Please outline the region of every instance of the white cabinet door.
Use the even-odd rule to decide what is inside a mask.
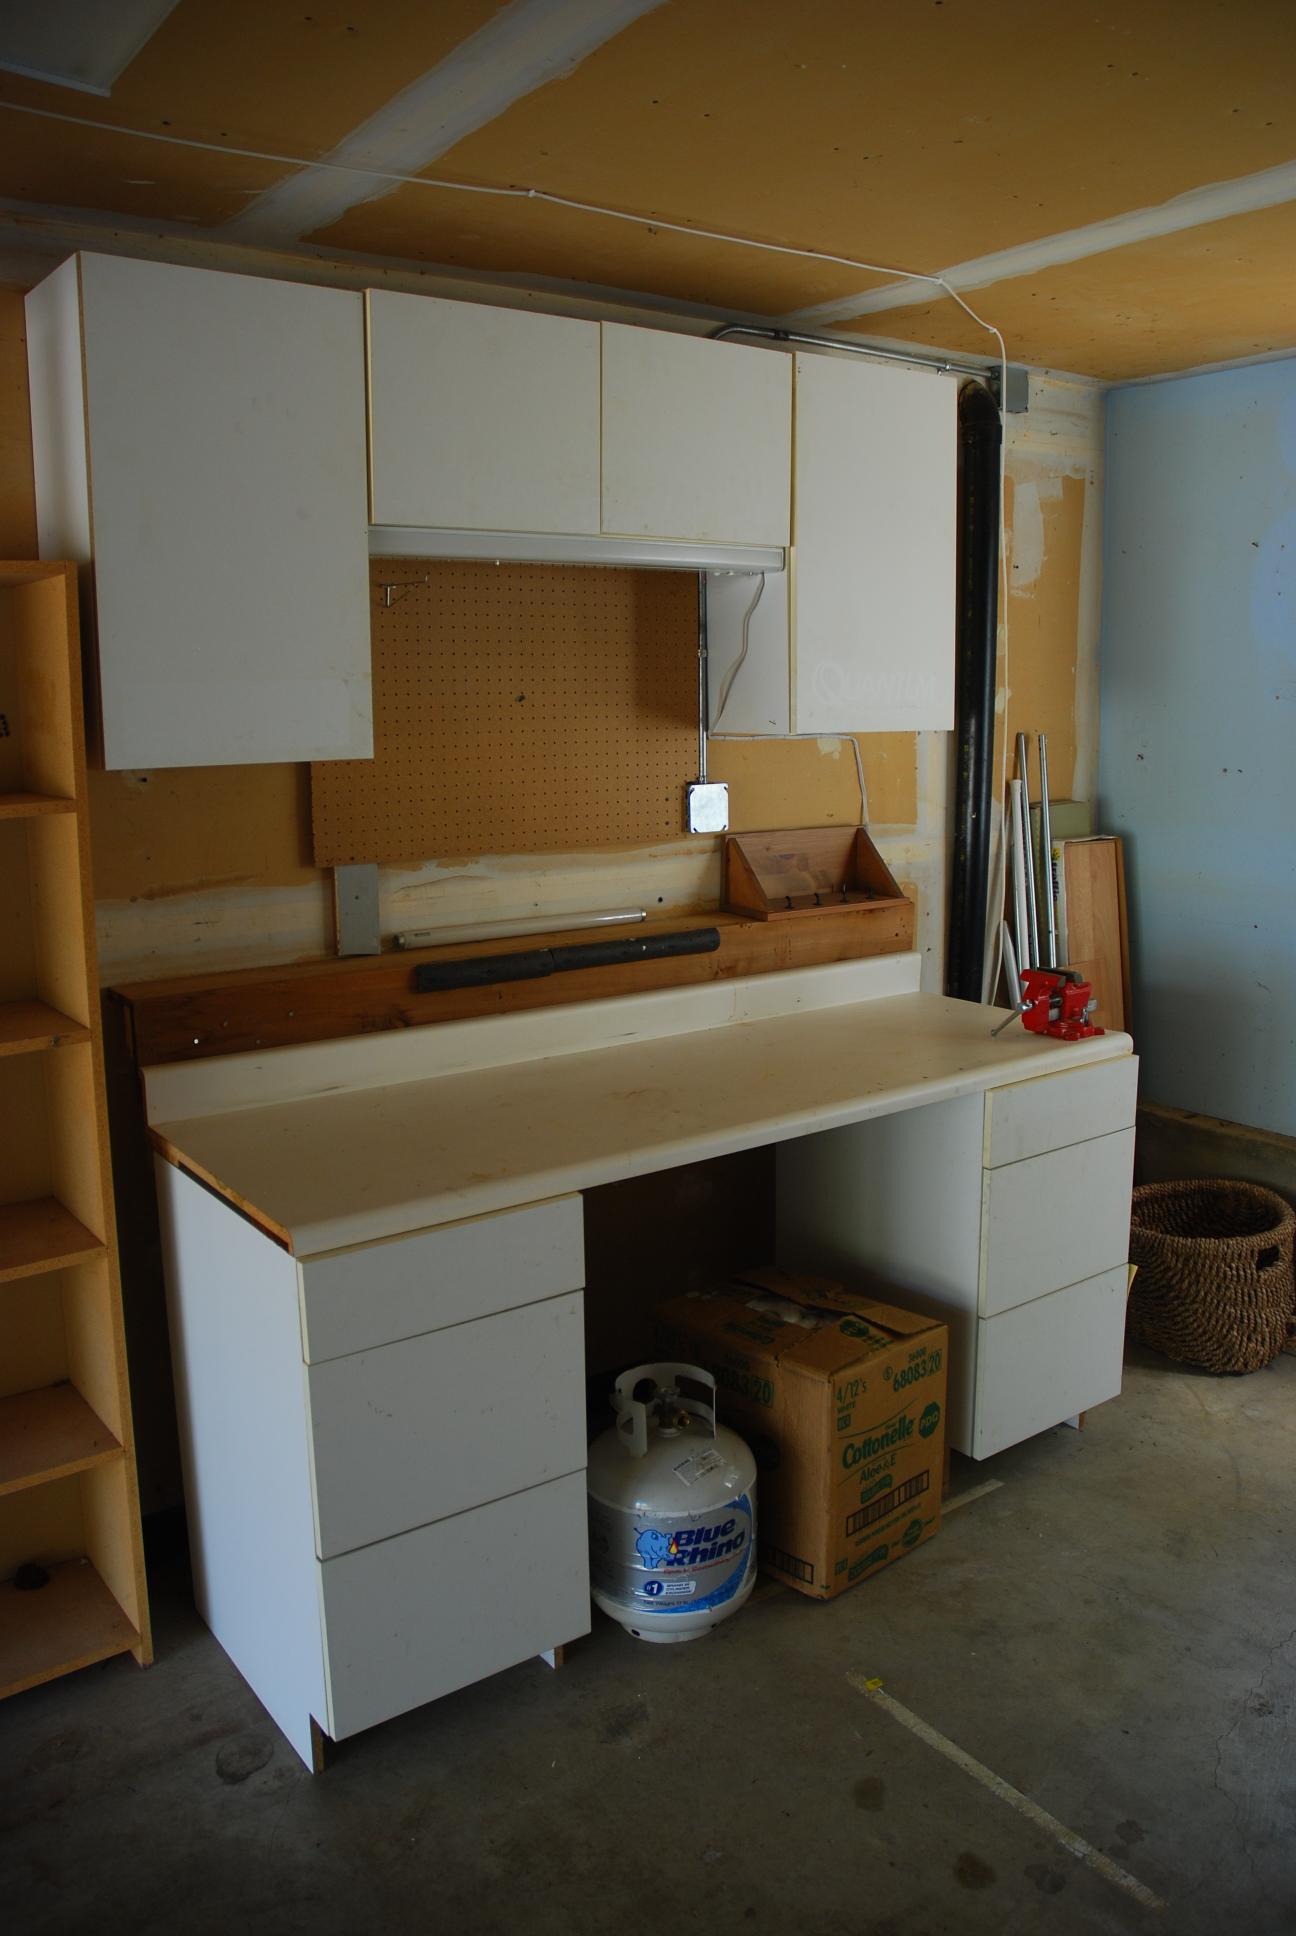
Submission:
[[[324,1560],[584,1468],[586,1455],[582,1296],[575,1293],[309,1367],[307,1373],[312,1442],[317,1551]]]
[[[368,294],[372,521],[380,525],[592,535],[599,531],[599,326],[594,322],[377,290]]]
[[[583,1200],[570,1196],[303,1259],[301,1267],[302,1348],[307,1363],[316,1364],[514,1309],[584,1287]]]
[[[975,1421],[970,1455],[980,1460],[1119,1395],[1121,1391],[1127,1283],[1126,1269],[1122,1266],[977,1323]]]
[[[362,299],[352,293],[149,262],[83,254],[30,297],[32,324],[47,346],[39,367],[63,372],[63,395],[33,397],[42,548],[57,544],[67,525],[65,501],[89,472],[105,760],[112,769],[372,756]],[[57,354],[81,333],[84,360],[84,397],[66,395],[69,358]]]
[[[322,1563],[318,1570],[329,1696],[328,1733],[337,1741],[589,1632],[588,1536],[585,1475],[579,1472]]]
[[[995,1168],[1135,1126],[1138,1058],[1132,1055],[1023,1081],[986,1092],[985,1167]]]
[[[792,598],[794,730],[801,733],[949,729],[954,725],[954,663],[957,387],[954,380],[934,373],[829,355],[800,354],[796,359],[795,514]]]
[[[1128,1254],[1135,1131],[1130,1128],[984,1172],[979,1311],[986,1318],[1118,1266],[1124,1267]]]
[[[786,354],[630,326],[604,324],[602,335],[602,531],[613,534],[701,542],[786,546],[789,536],[791,461],[791,367]]]

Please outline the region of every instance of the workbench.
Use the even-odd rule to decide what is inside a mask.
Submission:
[[[435,1026],[155,1067],[144,1072],[160,1203],[197,1598],[207,1623],[304,1760],[320,1747],[587,1632],[582,1192],[602,1184],[767,1144],[777,1145],[779,1262],[800,1268],[879,1269],[951,1326],[950,1444],[980,1458],[1114,1396],[1120,1389],[1136,1073],[1130,1038],[1113,1033],[1070,1043],[994,1028],[1005,1012],[919,992],[919,956],[902,954]]]

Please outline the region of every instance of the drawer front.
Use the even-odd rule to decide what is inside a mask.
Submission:
[[[986,1091],[984,1165],[993,1168],[1101,1136],[1135,1125],[1137,1058],[1129,1056]]]
[[[324,1560],[583,1468],[586,1461],[582,1294],[573,1293],[509,1312],[306,1368],[313,1456],[317,1554]]]
[[[568,1196],[494,1215],[441,1226],[377,1244],[355,1247],[307,1260],[302,1265],[302,1352],[308,1363],[316,1363],[515,1308],[584,1286],[582,1206],[580,1196]]]
[[[1124,1263],[1128,1255],[1134,1131],[1129,1129],[984,1173],[978,1313],[987,1318]]]
[[[329,1700],[328,1733],[341,1739],[589,1632],[590,1618],[585,1474],[578,1473],[319,1565]]]
[[[972,1457],[985,1458],[1118,1395],[1121,1389],[1127,1282],[1127,1269],[1120,1267],[978,1323],[975,1410]]]

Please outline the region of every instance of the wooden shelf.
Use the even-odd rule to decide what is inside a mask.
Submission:
[[[50,815],[75,813],[77,803],[73,799],[31,792],[0,792],[0,820],[27,818]]]
[[[90,1029],[39,1000],[0,1002],[0,1057],[65,1046],[90,1040]]]
[[[11,1584],[0,1585],[0,1698],[19,1692],[65,1673],[138,1647],[141,1639],[88,1560],[72,1560],[50,1568],[49,1584],[33,1591],[20,1591]]]
[[[0,1282],[51,1271],[103,1254],[106,1246],[54,1197],[42,1198],[0,1206]]]
[[[0,828],[0,1038],[0,1285],[20,1284],[16,1296],[0,1288],[0,1364],[8,1373],[0,1400],[0,1507],[5,1542],[0,1580],[30,1558],[49,1569],[34,1591],[0,1583],[0,1698],[111,1655],[131,1650],[143,1665],[152,1655],[126,1372],[97,978],[75,568],[71,562],[0,562],[0,679],[7,725],[0,804]]]
[[[59,1479],[109,1462],[121,1456],[121,1444],[71,1383],[63,1383],[0,1399],[0,1495]]]

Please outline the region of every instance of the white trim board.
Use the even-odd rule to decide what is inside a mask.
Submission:
[[[1122,248],[1176,232],[1296,200],[1296,161],[1254,174],[1192,190],[1167,201],[946,267],[940,272],[945,282],[965,292]],[[820,327],[870,314],[925,304],[941,293],[931,285],[904,280],[792,312],[778,320],[784,327]]]
[[[509,106],[549,82],[568,76],[584,59],[640,17],[658,8],[663,0],[515,0],[349,134],[318,165],[293,174],[260,195],[226,225],[222,232],[238,239],[275,243],[293,241],[331,225],[351,209],[391,192],[391,180],[366,181],[348,170],[378,170],[393,175],[415,175],[467,136],[498,118]]]

